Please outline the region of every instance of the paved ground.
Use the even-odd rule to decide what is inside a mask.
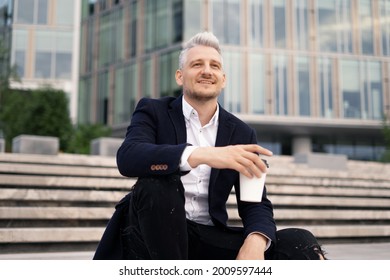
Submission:
[[[327,259],[338,260],[390,260],[390,243],[361,243],[357,244],[328,244],[323,246],[327,254]],[[60,252],[56,253],[41,253],[19,254],[0,254],[0,260],[90,260],[93,256],[93,252]]]

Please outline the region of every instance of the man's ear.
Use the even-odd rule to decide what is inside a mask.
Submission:
[[[178,71],[177,69],[175,75],[176,83],[180,86],[184,85],[183,84],[183,79],[182,72],[179,68]]]

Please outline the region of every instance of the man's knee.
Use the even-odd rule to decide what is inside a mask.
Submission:
[[[175,204],[184,204],[185,199],[184,196],[184,188],[181,181],[179,176],[175,175],[168,176],[159,176],[139,178],[136,183],[133,190],[133,197],[136,203],[144,206],[149,204],[150,206],[161,203],[166,205]]]
[[[298,228],[288,228],[281,230],[277,231],[276,236],[276,245],[273,254],[273,259],[287,259],[314,260],[325,259],[324,253],[320,245],[314,235],[309,231],[304,229]]]

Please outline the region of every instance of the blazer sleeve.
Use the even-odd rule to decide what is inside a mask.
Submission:
[[[271,201],[267,197],[266,185],[264,189],[261,203],[253,202],[245,202],[240,200],[240,191],[239,180],[235,185],[236,187],[236,192],[238,207],[239,214],[242,219],[243,224],[244,228],[244,236],[246,236],[253,232],[261,232],[273,241],[275,241],[276,237],[275,235],[276,231],[276,227],[273,215],[273,207]],[[257,143],[255,132],[253,130],[252,135],[252,143]]]
[[[185,143],[178,144],[175,135],[176,135],[174,126],[171,122],[167,112],[168,105],[157,100],[147,99],[145,98],[140,100],[134,112],[124,140],[117,153],[117,164],[119,172],[124,176],[131,177],[140,177],[156,175],[167,175],[179,172],[180,158],[187,144]]]

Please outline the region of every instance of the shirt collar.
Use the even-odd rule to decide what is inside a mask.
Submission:
[[[196,113],[194,114],[198,115],[197,111],[185,100],[184,95],[182,98],[182,106],[183,114],[187,122],[188,120],[189,122],[191,115],[191,114]],[[209,123],[209,124],[214,125],[218,125],[219,115],[219,104],[217,104],[217,108],[215,113],[211,119]]]

